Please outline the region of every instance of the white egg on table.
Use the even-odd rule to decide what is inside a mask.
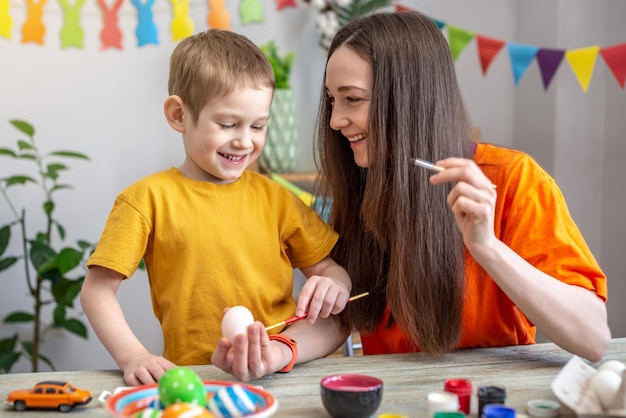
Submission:
[[[606,360],[608,361],[604,361],[598,368],[597,371],[609,370],[615,373],[621,377],[623,376],[624,371],[626,368],[626,364],[620,361],[616,360]]]
[[[221,326],[222,330],[222,334],[232,342],[237,334],[246,334],[248,327],[254,322],[254,318],[250,310],[243,306],[236,306],[229,309],[223,316]]]
[[[592,377],[589,384],[591,389],[595,392],[599,399],[603,409],[607,410],[611,408],[622,382],[622,377],[610,370],[598,370]]]

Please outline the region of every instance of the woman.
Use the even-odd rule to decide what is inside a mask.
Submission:
[[[367,303],[350,303],[336,321],[318,321],[312,325],[297,323],[284,332],[299,343],[298,363],[332,352],[352,328],[361,331],[364,354],[420,351],[434,355],[454,349],[535,343],[536,328],[567,351],[597,362],[605,353],[610,337],[605,302],[607,297],[606,278],[570,216],[564,199],[553,179],[527,155],[517,151],[471,142],[471,127],[458,86],[448,44],[436,25],[419,13],[374,14],[349,23],[338,32],[330,46],[318,122],[318,162],[324,183],[323,195],[332,197],[332,224],[341,236],[331,256],[350,273],[355,294],[369,290]],[[244,380],[275,371],[291,360],[290,353],[270,345],[261,325],[256,323],[233,347],[221,346],[212,359],[216,365]],[[434,162],[445,169],[435,174],[410,162],[415,157]]]

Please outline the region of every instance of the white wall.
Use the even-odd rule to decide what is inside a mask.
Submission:
[[[67,228],[70,242],[80,238],[97,242],[115,195],[140,176],[181,163],[183,155],[179,137],[167,126],[162,115],[162,103],[165,98],[169,55],[175,44],[169,40],[169,4],[162,0],[154,9],[161,45],[136,47],[134,8],[126,3],[121,16],[125,50],[100,51],[98,35],[101,25],[98,11],[91,2],[84,9],[82,24],[87,33],[84,50],[61,50],[58,34],[63,20],[56,2],[47,4],[44,15],[47,28],[46,45],[20,44],[24,5],[13,4],[13,40],[0,39],[0,146],[13,146],[17,133],[6,120],[24,118],[35,125],[38,144],[45,150],[67,148],[85,152],[92,157],[91,163],[75,162],[65,180],[76,187],[61,194],[57,216]],[[620,215],[625,202],[624,189],[626,146],[625,96],[599,56],[588,94],[584,94],[564,61],[548,92],[544,92],[535,63],[515,88],[506,51],[499,53],[485,78],[481,72],[473,41],[457,60],[459,77],[473,121],[481,130],[484,140],[529,151],[556,177],[570,203],[570,209],[610,279],[610,323],[615,335],[625,336],[624,311],[619,302],[626,296],[622,263],[626,227]],[[454,25],[503,40],[557,48],[574,48],[597,44],[605,46],[626,42],[626,2],[615,0],[473,0],[407,0],[401,3]],[[306,5],[275,11],[275,2],[266,1],[264,23],[241,26],[237,10],[240,2],[229,2],[234,29],[260,44],[275,38],[281,51],[295,51],[296,59],[292,78],[298,103],[302,143],[299,171],[310,171],[313,127],[325,57],[317,44],[318,36],[314,26],[315,12]],[[88,342],[68,335],[49,335],[44,351],[60,370],[112,368],[116,366],[91,331]],[[161,347],[160,329],[152,314],[146,279],[141,271],[121,287],[120,298],[132,327],[151,350],[158,352]],[[0,273],[0,318],[13,310],[26,308],[30,302],[18,268]],[[206,2],[195,2],[192,11],[197,31],[206,28]],[[6,223],[11,217],[3,201],[0,205],[0,224]],[[33,200],[32,196],[14,188],[22,205]],[[0,163],[0,177],[5,175],[4,167],[16,167],[2,159]],[[22,361],[14,371],[28,371],[28,364]],[[1,326],[0,337],[5,337],[13,328]]]

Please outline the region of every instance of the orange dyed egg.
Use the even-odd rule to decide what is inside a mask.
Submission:
[[[176,403],[167,407],[163,412],[160,418],[214,418],[215,416],[205,408],[194,404],[182,403]]]

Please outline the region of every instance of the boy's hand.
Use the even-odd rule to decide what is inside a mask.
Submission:
[[[132,386],[136,386],[154,383],[157,383],[160,378],[167,370],[176,366],[176,365],[163,357],[149,354],[141,358],[133,359],[133,361],[123,367],[124,379],[127,385]]]
[[[315,264],[307,267],[301,267],[300,269],[308,279],[299,294],[296,310],[296,316],[303,316],[307,315],[307,322],[313,324],[319,317],[324,318],[340,313],[345,307],[349,299],[352,284],[348,273],[330,257],[327,257]]]
[[[264,325],[258,321],[248,327],[247,334],[238,334],[232,343],[224,336],[220,339],[212,356],[211,363],[224,371],[233,375],[244,382],[262,377],[275,372],[285,366],[291,360],[291,352],[285,344],[279,343],[271,344]]]
[[[299,295],[296,310],[296,316],[307,316],[307,322],[313,324],[318,317],[325,318],[340,313],[345,307],[350,296],[350,289],[342,282],[329,277],[315,275],[308,278]]]

